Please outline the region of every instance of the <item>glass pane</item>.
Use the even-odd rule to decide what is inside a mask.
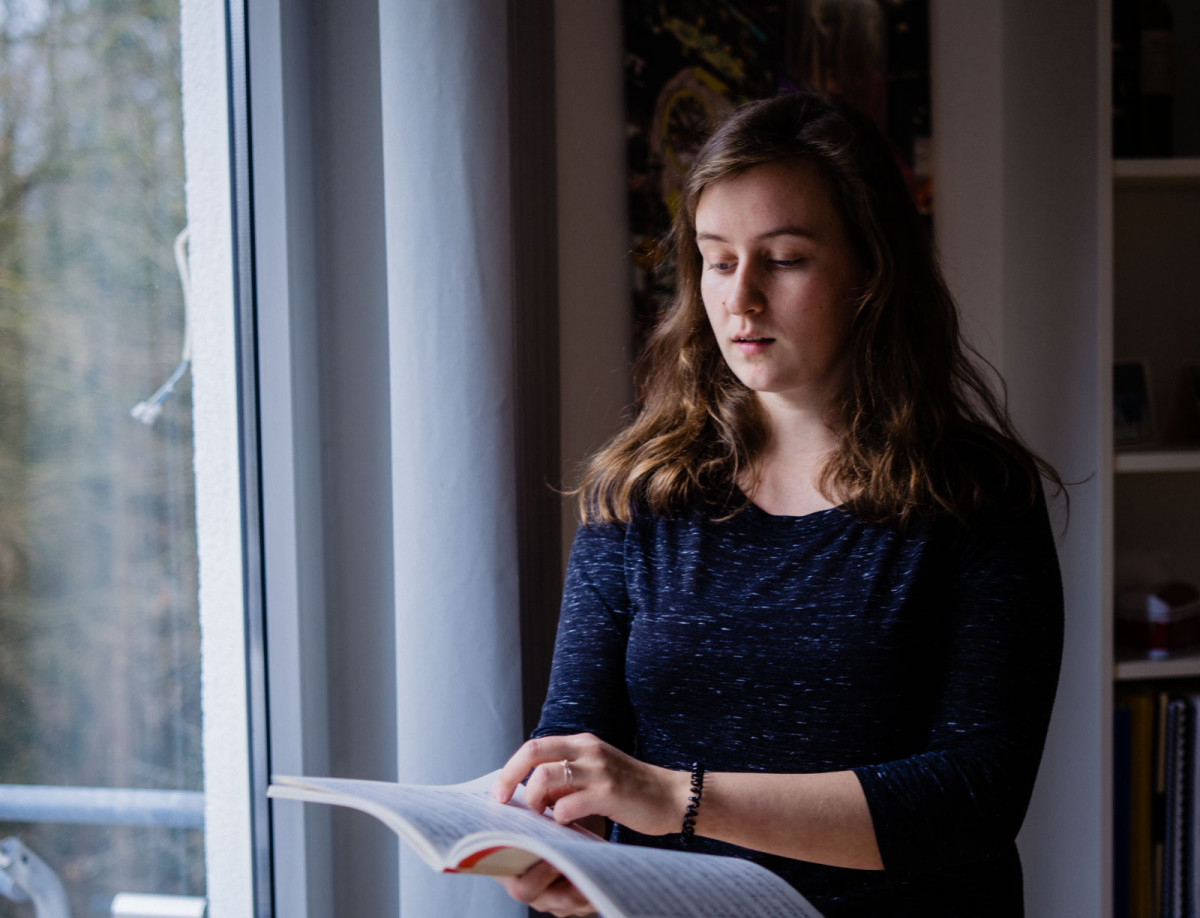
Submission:
[[[185,224],[178,0],[0,0],[0,820],[0,839],[14,837],[48,864],[66,887],[72,916],[108,914],[116,892],[204,896],[203,832],[199,824],[202,782],[198,612],[190,399],[183,286],[174,249]],[[143,798],[124,795],[113,804],[97,792],[79,792],[65,803],[55,792],[67,787],[178,791],[149,816],[134,815]],[[0,916],[26,918],[35,912],[0,875]],[[146,401],[179,371],[174,388]]]

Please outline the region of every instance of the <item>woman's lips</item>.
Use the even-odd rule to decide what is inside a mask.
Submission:
[[[775,339],[763,336],[738,336],[733,339],[734,346],[742,353],[746,355],[751,355],[761,353],[767,349]]]

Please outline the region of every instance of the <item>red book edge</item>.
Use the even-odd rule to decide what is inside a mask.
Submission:
[[[456,867],[448,867],[443,870],[444,873],[457,873],[463,870],[467,870],[473,867],[485,858],[498,851],[503,850],[506,846],[493,846],[474,853],[465,858]]]

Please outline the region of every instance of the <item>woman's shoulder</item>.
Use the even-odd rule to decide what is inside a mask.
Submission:
[[[993,516],[1025,513],[1044,502],[1041,471],[1037,457],[1022,443],[988,428],[968,427],[951,432],[947,437],[944,452],[946,474],[957,481],[954,490],[964,498],[963,516]]]
[[[580,526],[613,536],[617,534],[625,536],[630,533],[666,526],[686,526],[721,520],[735,515],[749,504],[749,500],[734,484],[723,484],[695,489],[694,493],[687,495],[677,495],[675,500],[660,507],[644,495],[636,495],[626,504],[616,508],[603,505],[592,505],[585,514]]]
[[[979,558],[1017,559],[1012,562],[1028,565],[1031,558],[1048,571],[1057,568],[1054,527],[1038,458],[1017,441],[976,436],[963,436],[954,445],[957,460],[974,476],[975,495],[964,511],[954,516],[945,516],[935,530],[939,535],[939,542],[952,556],[972,565]]]
[[[594,510],[586,515],[578,522],[576,539],[599,544],[618,544],[636,538],[660,524],[663,518],[643,502],[633,502],[619,513]]]

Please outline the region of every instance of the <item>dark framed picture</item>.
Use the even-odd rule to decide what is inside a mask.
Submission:
[[[1113,378],[1114,413],[1114,440],[1117,445],[1136,443],[1150,438],[1153,433],[1153,424],[1148,376],[1145,364],[1141,361],[1120,361],[1114,363]]]
[[[738,0],[622,0],[624,90],[635,354],[670,303],[674,293],[673,268],[665,240],[680,199],[681,183],[698,149],[716,123],[742,101],[806,87],[834,93],[872,118],[886,134],[919,211],[932,222],[933,196],[929,45],[929,0]]]

